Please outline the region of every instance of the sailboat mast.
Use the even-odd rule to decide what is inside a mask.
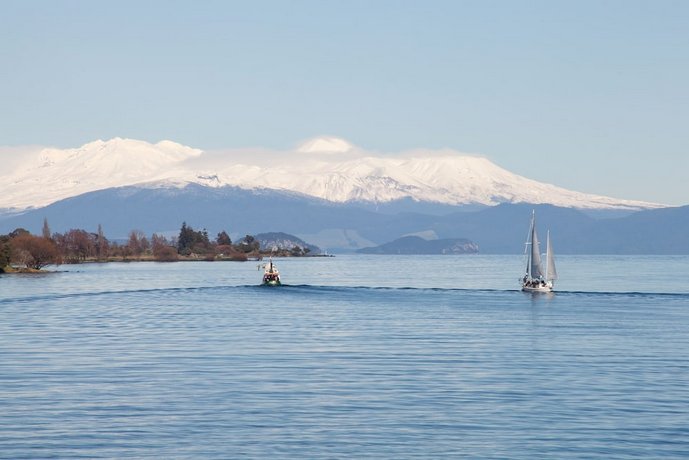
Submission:
[[[532,210],[532,217],[530,226],[529,230],[525,244],[525,250],[524,250],[526,257],[526,272],[527,276],[532,277],[531,268],[531,252],[528,246],[533,244],[533,232],[535,224],[535,210]]]
[[[533,230],[535,225],[535,210],[533,210],[532,213],[532,217],[527,237],[525,244],[525,254],[528,254],[528,248],[532,241]]]
[[[549,230],[547,230],[546,251],[546,264],[545,277],[546,281],[549,280],[550,257],[550,243]]]

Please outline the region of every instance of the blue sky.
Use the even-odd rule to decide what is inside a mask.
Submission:
[[[367,149],[390,152],[419,148],[449,148],[485,156],[505,168],[534,179],[585,192],[680,205],[689,203],[689,56],[689,2],[683,1],[263,1],[0,1],[0,146],[37,144],[72,148],[93,140],[119,136],[152,141],[169,139],[205,150],[256,146],[287,150],[307,138],[328,134],[338,136]]]

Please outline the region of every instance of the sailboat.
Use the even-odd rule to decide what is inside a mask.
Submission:
[[[281,284],[279,271],[275,265],[272,261],[272,257],[270,257],[269,262],[264,265],[264,273],[262,283],[263,285],[272,286],[280,286]]]
[[[549,230],[547,234],[545,269],[543,267],[540,250],[535,221],[535,209],[532,215],[530,228],[525,245],[526,263],[526,272],[522,280],[522,291],[537,292],[552,292],[554,287],[554,281],[558,278],[554,260],[554,254],[552,248]]]

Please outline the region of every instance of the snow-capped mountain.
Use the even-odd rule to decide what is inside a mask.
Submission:
[[[0,176],[0,208],[20,209],[31,207],[41,207],[56,201],[92,191],[149,181],[168,176],[182,161],[202,155],[202,151],[181,145],[170,141],[162,141],[155,144],[136,140],[115,138],[108,141],[97,140],[74,149],[46,148],[27,156],[15,169]]]
[[[169,141],[152,144],[142,141],[117,138],[106,141],[97,140],[75,149],[46,148],[33,152],[12,169],[0,174],[0,208],[20,209],[44,206],[59,200],[92,191],[127,185],[144,185],[148,187],[179,187],[194,183],[212,187],[235,186],[247,189],[265,188],[299,193],[339,203],[354,201],[384,203],[402,199],[454,205],[514,203],[545,203],[583,209],[638,209],[660,207],[656,204],[612,198],[576,192],[528,179],[510,172],[481,157],[464,155],[450,150],[424,150],[395,155],[374,155],[336,137],[322,137],[306,141],[292,151],[281,152],[269,151],[226,154],[222,152],[209,153]]]

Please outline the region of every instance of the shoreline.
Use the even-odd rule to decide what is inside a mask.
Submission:
[[[261,255],[259,256],[252,256],[245,258],[230,258],[226,257],[210,259],[199,257],[182,256],[174,260],[157,260],[151,256],[133,259],[110,258],[104,260],[92,259],[88,259],[72,263],[50,264],[45,267],[76,266],[87,264],[127,263],[149,263],[153,262],[158,263],[195,262],[237,262],[241,263],[248,262],[260,262],[266,257],[270,257],[270,255]],[[38,269],[23,267],[10,266],[0,267],[0,275],[6,274],[10,275],[15,274],[34,274],[55,273],[59,270]],[[309,258],[336,257],[331,254],[319,254],[315,255],[302,255],[298,256],[286,255],[277,255],[271,257],[280,258]]]

